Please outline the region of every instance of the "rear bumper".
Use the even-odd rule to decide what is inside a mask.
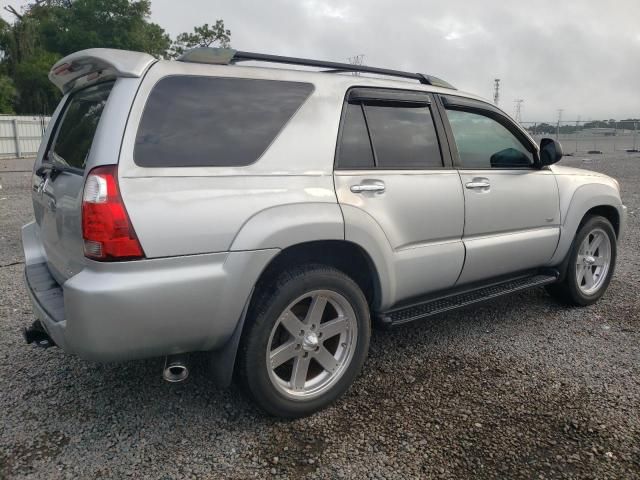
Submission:
[[[25,278],[27,289],[36,315],[56,344],[66,351],[94,361],[114,361],[143,358],[201,350],[214,350],[223,346],[233,333],[255,281],[278,250],[262,250],[246,252],[229,252],[114,263],[88,262],[84,269],[60,285],[49,275],[44,253],[39,242],[37,224],[31,223],[24,226],[22,232],[26,263]]]

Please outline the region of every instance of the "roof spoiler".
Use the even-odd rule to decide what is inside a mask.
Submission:
[[[48,77],[50,81],[65,94],[74,88],[83,85],[105,78],[122,77],[140,77],[157,59],[149,54],[115,49],[95,48],[76,52],[65,57],[57,62],[50,71]]]

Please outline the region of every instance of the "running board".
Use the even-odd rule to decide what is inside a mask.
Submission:
[[[391,326],[405,323],[442,313],[509,294],[535,287],[554,283],[558,278],[558,272],[547,272],[549,273],[519,277],[493,284],[433,298],[426,301],[392,309],[379,314],[378,318],[383,325]]]

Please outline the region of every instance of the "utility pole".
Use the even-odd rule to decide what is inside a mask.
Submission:
[[[499,95],[500,85],[500,80],[501,79],[497,78],[495,79],[494,80],[494,103],[497,107],[499,103],[500,93]]]
[[[556,139],[558,142],[559,138],[559,134],[560,124],[562,117],[563,109],[558,109],[557,112],[558,112],[558,116],[556,134]]]
[[[365,55],[363,54],[359,54],[349,57],[348,56],[348,60],[351,65],[359,66],[364,65],[364,59]],[[358,76],[359,76],[359,72],[353,72],[353,75]]]
[[[522,99],[516,99],[515,101],[514,99],[515,107],[515,118],[516,122],[520,124],[522,121],[522,103],[525,101]]]

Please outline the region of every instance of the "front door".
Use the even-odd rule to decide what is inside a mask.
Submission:
[[[460,273],[464,259],[464,248],[461,241],[464,218],[464,201],[458,173],[451,164],[447,144],[439,139],[438,131],[444,137],[443,126],[438,115],[434,115],[431,108],[432,96],[424,92],[361,88],[355,88],[348,93],[345,102],[336,158],[335,184],[338,197],[345,219],[345,238],[362,244],[362,236],[379,234],[375,244],[385,244],[385,255],[389,269],[389,304],[429,292],[453,286]]]
[[[444,103],[451,134],[454,138],[454,161],[459,169],[465,204],[465,221],[463,239],[466,251],[466,259],[458,285],[542,266],[553,256],[559,237],[560,218],[558,189],[554,175],[549,169],[538,167],[536,149],[524,133],[495,107],[479,102],[446,97]]]

